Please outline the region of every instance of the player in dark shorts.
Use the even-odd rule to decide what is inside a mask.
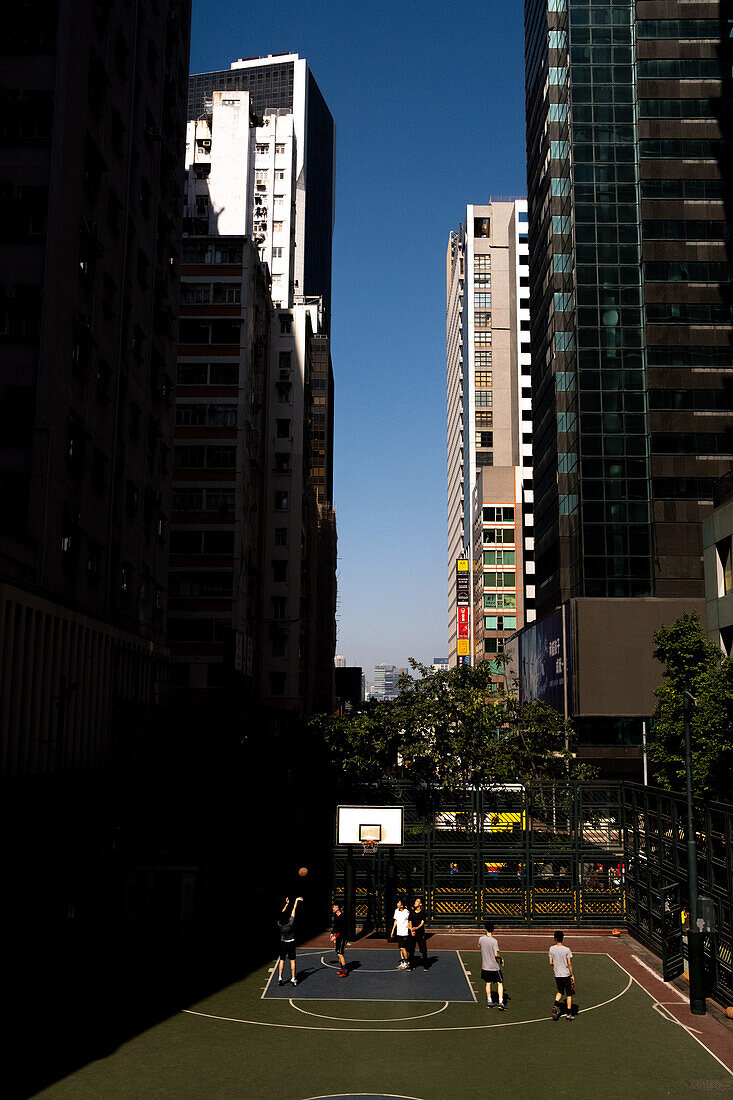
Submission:
[[[290,960],[291,972],[291,984],[297,985],[296,965],[295,917],[298,904],[303,901],[302,897],[297,896],[289,913],[290,898],[286,898],[281,914],[277,921],[280,934],[280,946],[278,966],[278,983],[281,987],[284,983],[283,970],[285,959]]]
[[[338,904],[332,904],[333,921],[333,925],[330,939],[334,946],[342,968],[338,972],[338,977],[344,977],[348,976],[348,969],[345,958],[345,954],[347,942],[347,932],[346,919],[341,908]]]
[[[572,951],[563,944],[564,934],[560,929],[554,933],[554,943],[549,950],[549,961],[553,968],[557,990],[552,1010],[552,1019],[558,1021],[560,1014],[560,1006],[563,996],[566,998],[566,1020],[570,1021],[574,1020],[572,997],[574,990],[574,974],[572,960]]]
[[[416,969],[414,960],[416,947],[419,946],[422,958],[422,964],[424,971],[428,970],[425,916],[422,899],[418,897],[414,902],[412,907],[408,926],[410,935],[408,948],[409,956],[409,971]]]

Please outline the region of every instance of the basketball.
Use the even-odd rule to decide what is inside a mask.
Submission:
[[[726,1008],[726,1017],[730,1019],[733,1019],[733,1007],[730,1006]]]
[[[304,866],[299,868],[298,874],[302,879],[308,876],[309,872],[308,868]]]
[[[615,936],[620,936],[621,934],[620,930],[618,928],[614,928],[611,933]]]

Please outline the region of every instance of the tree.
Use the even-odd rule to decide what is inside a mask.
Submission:
[[[572,753],[573,731],[558,712],[540,701],[520,702],[515,692],[495,694],[490,662],[435,672],[411,659],[411,671],[400,678],[400,695],[393,701],[368,704],[364,711],[349,717],[320,716],[315,723],[336,757],[337,766],[350,778],[371,781],[400,774],[417,788],[457,793],[468,788],[539,779],[584,777],[584,768],[576,764]]]
[[[661,628],[654,634],[655,656],[664,666],[663,680],[655,692],[658,702],[652,721],[653,738],[648,748],[648,756],[654,768],[656,782],[667,790],[685,791],[683,691],[688,690],[696,702],[691,710],[692,776],[694,793],[703,798],[729,798],[733,783],[733,662],[708,640],[696,614],[683,614],[670,626]]]

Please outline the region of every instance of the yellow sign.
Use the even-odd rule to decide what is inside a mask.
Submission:
[[[458,572],[468,571],[469,567],[469,561],[466,559],[456,559],[456,568]]]
[[[469,655],[470,651],[470,641],[467,639],[457,639],[457,655],[462,656]]]

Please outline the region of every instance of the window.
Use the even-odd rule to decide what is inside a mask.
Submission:
[[[288,495],[288,491],[276,490],[275,493],[275,510],[282,511],[288,510],[289,505],[288,502],[289,498]]]
[[[573,349],[574,343],[574,337],[572,332],[556,331],[555,334],[555,347],[556,351],[569,351]]]
[[[208,489],[206,496],[206,511],[228,513],[234,511],[234,490],[224,489]]]
[[[515,530],[513,526],[511,527],[488,527],[483,529],[483,543],[487,545],[499,544],[514,545],[515,541]]]
[[[476,371],[475,378],[476,386],[480,388],[490,388],[492,385],[493,371]]]
[[[550,145],[550,153],[551,159],[567,159],[569,155],[569,142],[565,140],[551,140]]]
[[[178,405],[176,409],[176,425],[181,426],[199,426],[205,424],[206,410],[205,405],[184,404],[186,405]]]
[[[478,307],[491,307],[491,293],[480,292],[475,294],[475,305]]]
[[[236,304],[240,303],[241,297],[241,290],[240,286],[232,284],[223,284],[215,283],[213,286],[213,302],[216,304]]]
[[[274,194],[273,197],[273,205],[275,208],[284,206],[285,196],[281,194]]]
[[[475,421],[476,427],[491,427],[493,423],[493,413],[490,411],[476,411],[475,416]]]
[[[488,550],[483,552],[483,566],[490,567],[511,565],[515,565],[515,550]]]
[[[567,10],[567,0],[548,0],[547,8],[548,12],[563,12]]]
[[[210,371],[210,385],[238,385],[239,369],[237,364],[211,364]]]
[[[516,595],[512,593],[488,593],[483,596],[484,605],[484,609],[499,609],[497,610],[508,609],[512,610],[516,609]]]
[[[275,546],[283,547],[287,545],[287,528],[283,527],[276,527],[274,533],[274,542]]]
[[[270,695],[273,697],[281,697],[285,695],[286,680],[286,676],[285,672],[273,671],[269,672]]]
[[[286,149],[285,143],[275,143],[275,154],[284,154]]]
[[[176,446],[174,449],[174,467],[179,468],[204,468],[204,446]]]
[[[572,271],[572,257],[568,254],[553,254],[553,271],[556,273],[567,273]]]
[[[287,452],[275,452],[275,469],[277,473],[288,473],[290,470],[290,454]]]
[[[500,631],[516,629],[516,615],[492,615],[484,617],[484,630],[498,630]]]
[[[279,233],[283,231],[283,221],[273,221],[273,233]]]
[[[278,382],[276,385],[278,396],[278,403],[290,403],[292,399],[292,387],[290,382]]]
[[[493,447],[493,432],[487,431],[478,432],[477,442],[479,447]]]
[[[491,345],[492,341],[492,335],[491,330],[482,330],[474,332],[474,343],[479,346],[484,345]]]
[[[494,507],[490,506],[483,508],[483,521],[489,523],[503,522],[510,523],[514,522],[514,507]]]
[[[475,402],[476,406],[493,406],[493,390],[477,390],[475,393]]]
[[[236,464],[236,448],[232,446],[209,446],[207,449],[207,468],[233,468]]]
[[[492,366],[492,350],[476,350],[474,356],[475,368]]]
[[[490,255],[474,255],[474,273],[481,272],[489,272],[491,265],[491,259]]]
[[[273,258],[277,259],[282,258],[283,254],[283,246],[274,246],[272,250],[272,254]]]
[[[179,385],[206,385],[207,381],[207,364],[179,364],[177,371],[177,380]]]
[[[570,193],[570,182],[569,178],[551,178],[551,194],[555,197],[567,197]]]
[[[280,333],[284,335],[292,333],[292,316],[288,314],[280,314]]]
[[[549,105],[549,122],[559,122],[566,121],[568,116],[568,108],[567,104],[554,103]]]
[[[182,489],[173,491],[172,508],[173,512],[198,512],[203,511],[203,492],[199,490],[185,489]]]
[[[290,427],[291,423],[290,419],[276,419],[276,434],[277,438],[282,439],[290,438]]]
[[[256,153],[261,155],[268,154],[270,148],[269,143],[256,143]]]
[[[493,453],[489,451],[480,451],[476,453],[476,463],[477,467],[489,467],[493,466]]]
[[[483,577],[483,583],[484,587],[497,588],[515,588],[515,573],[501,571],[491,572],[484,572]]]
[[[490,238],[490,218],[474,218],[474,238]]]
[[[561,86],[567,84],[567,76],[568,72],[567,67],[549,67],[549,85]]]
[[[553,234],[565,235],[570,233],[570,217],[567,215],[554,215],[552,218],[552,228]]]
[[[287,581],[287,561],[281,560],[273,560],[271,564],[272,566],[272,576],[273,582],[282,583]]]
[[[556,292],[554,295],[554,308],[556,312],[568,312],[573,310],[573,294],[566,292]]]

